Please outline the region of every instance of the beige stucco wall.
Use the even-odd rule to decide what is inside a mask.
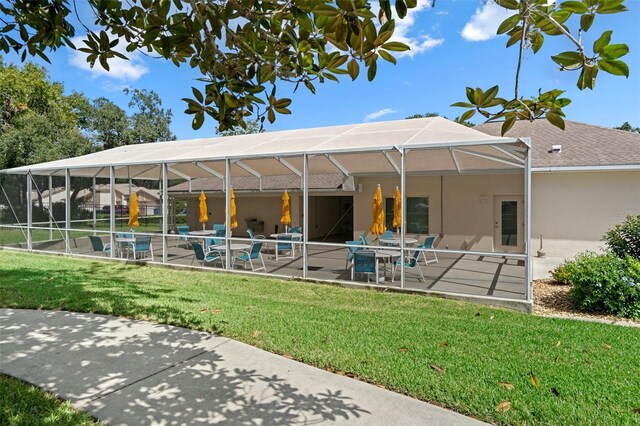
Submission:
[[[640,215],[640,172],[635,171],[623,172],[613,172],[535,173],[532,178],[532,244],[534,255],[539,246],[539,235],[543,234],[543,246],[547,256],[570,257],[581,251],[587,250],[597,250],[604,245],[600,240],[603,234],[614,225],[622,222],[627,215]]]
[[[436,240],[436,247],[441,248],[481,250],[488,251],[493,250],[494,220],[494,197],[498,195],[522,195],[524,186],[523,175],[517,174],[471,176],[453,175],[442,177],[444,200],[441,200],[441,176],[408,177],[406,184],[406,197],[429,197],[429,233],[440,235]],[[392,198],[396,186],[400,185],[400,178],[362,178],[357,181],[362,184],[362,191],[354,196],[354,232],[356,237],[362,232],[368,233],[372,218],[371,213],[372,196],[377,184],[381,184],[384,198]]]

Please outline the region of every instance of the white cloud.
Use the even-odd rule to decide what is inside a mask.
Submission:
[[[508,17],[516,12],[502,7],[493,2],[487,2],[481,8],[477,9],[475,13],[464,27],[461,34],[464,39],[468,41],[485,41],[497,37],[496,32],[500,24]]]
[[[417,54],[423,53],[444,43],[444,38],[434,38],[427,34],[415,35],[411,35],[416,22],[416,15],[422,11],[431,7],[431,0],[418,0],[416,7],[408,10],[407,15],[402,19],[397,19],[394,34],[391,40],[401,42],[410,46],[410,50],[393,54],[398,57],[405,56],[413,57]]]
[[[398,112],[399,111],[389,108],[385,108],[380,110],[379,110],[369,114],[365,116],[364,121],[366,122],[371,121],[386,115]]]
[[[109,71],[105,70],[97,61],[92,69],[86,59],[88,55],[86,53],[72,50],[69,59],[70,64],[80,69],[88,71],[95,77],[102,76],[124,81],[136,81],[145,74],[149,72],[149,68],[145,64],[141,54],[136,51],[132,53],[126,53],[126,43],[122,41],[116,46],[115,50],[125,54],[129,57],[129,61],[118,58],[112,58],[108,61],[110,69]],[[85,46],[81,37],[75,37],[72,41],[77,46]]]

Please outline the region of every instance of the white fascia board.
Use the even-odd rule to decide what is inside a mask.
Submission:
[[[640,163],[635,165],[623,165],[583,166],[566,166],[544,167],[534,167],[531,169],[532,173],[551,173],[574,172],[594,172],[617,171],[640,171]]]

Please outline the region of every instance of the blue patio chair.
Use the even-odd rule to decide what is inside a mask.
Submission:
[[[279,253],[282,251],[289,251],[290,255],[284,257],[293,259],[295,255],[293,245],[291,242],[293,237],[289,235],[278,235],[276,239],[276,248],[275,246],[276,261],[279,260]]]
[[[215,236],[218,237],[225,237],[226,235],[226,230],[224,229],[216,229],[215,232]]]
[[[353,256],[355,252],[362,249],[362,247],[358,247],[363,245],[363,242],[360,240],[355,240],[353,241],[346,241],[347,247],[347,257],[346,262],[345,269],[349,269],[349,263],[353,261]]]
[[[123,255],[123,252],[126,252],[127,258],[129,255],[129,253],[133,251],[135,244],[132,242],[118,242],[116,245],[116,255],[121,256]],[[125,238],[130,239],[134,238],[134,233],[116,233],[116,238]]]
[[[425,249],[433,249],[433,244],[435,240],[436,236],[426,236],[423,244],[419,245],[418,244],[418,248]],[[426,256],[427,252],[423,250],[422,252],[422,256],[425,262],[425,265],[428,266],[430,262],[437,263],[438,263],[438,260],[437,255],[435,252],[431,252],[434,256],[434,260],[429,261]]]
[[[367,274],[367,282],[370,282],[370,278],[371,274],[376,275],[376,265],[375,252],[371,250],[358,250],[353,253],[353,260],[351,268],[351,280],[354,281],[355,274]]]
[[[206,238],[205,241],[205,245],[207,249],[208,250],[212,250],[212,246],[216,246],[213,250],[216,250],[224,252],[226,250],[218,246],[220,246],[224,245],[224,239],[218,238]]]
[[[93,251],[102,253],[105,255],[109,255],[111,251],[111,247],[110,244],[103,244],[102,240],[100,237],[96,236],[89,236],[89,238],[91,242]]]
[[[154,260],[153,250],[150,236],[139,236],[141,237],[136,237],[135,242],[133,248],[133,256],[135,260],[139,252],[141,256],[140,259],[144,259],[143,254],[149,253],[153,262]]]
[[[242,254],[234,259],[234,267],[235,265],[235,261],[239,260],[243,262],[243,268],[246,268],[246,263],[249,262],[252,271],[267,270],[261,252],[262,247],[264,243],[262,242],[253,242],[250,250],[242,250],[237,252]],[[262,267],[255,268],[253,261],[259,259],[261,260]]]
[[[288,228],[288,232],[291,233],[295,233],[302,234],[302,228],[299,226],[289,226]]]
[[[223,224],[213,224],[213,228],[211,228],[215,231],[225,231],[225,225]]]
[[[212,264],[218,260],[221,264],[224,269],[224,257],[222,253],[218,250],[214,250],[206,252],[203,249],[201,244],[197,242],[192,242],[192,247],[194,251],[194,256],[192,260],[192,265],[195,260],[200,261],[203,266],[207,264]]]
[[[245,232],[247,232],[249,236],[252,240],[257,240],[255,239],[262,240],[267,240],[265,239],[267,238],[263,235],[257,235],[253,233],[253,232],[250,228]],[[266,242],[262,245],[266,248],[267,244],[266,241],[264,241]]]
[[[421,250],[415,250],[412,256],[407,259],[405,257],[404,269],[410,269],[416,271],[419,278],[422,282],[425,282],[424,276],[419,265],[418,260],[419,257],[422,252]],[[392,282],[394,282],[396,271],[401,265],[401,259],[399,259],[394,262],[394,267],[392,273]]]
[[[181,236],[178,238],[178,242],[176,246],[180,246],[180,242],[185,242],[188,249],[191,243],[189,236],[190,229],[188,225],[179,225],[176,227],[177,233]]]
[[[364,233],[361,233],[360,235],[360,239],[364,245],[369,245],[369,244],[366,237]]]
[[[386,239],[392,239],[393,237],[393,232],[389,230],[386,230],[379,238],[379,240]],[[384,245],[386,246],[389,244],[382,243],[380,240],[380,245]]]

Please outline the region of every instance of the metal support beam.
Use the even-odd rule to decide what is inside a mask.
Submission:
[[[53,221],[52,200],[52,189],[53,185],[52,184],[53,176],[49,174],[48,179],[48,205],[49,227],[49,240],[53,240]]]
[[[228,158],[225,161],[225,230],[225,269],[229,270],[231,269],[230,236],[231,238],[230,215],[230,201],[231,179],[231,162]]]
[[[109,174],[110,208],[110,217],[109,221],[110,235],[110,257],[114,259],[116,250],[115,241],[115,167],[111,166],[109,169]]]
[[[349,171],[336,159],[333,156],[329,154],[325,154],[325,156],[342,174],[346,176],[349,176]]]
[[[162,241],[163,245],[162,250],[162,263],[167,263],[168,255],[168,246],[167,235],[169,231],[168,226],[168,207],[169,202],[168,197],[168,178],[169,168],[167,164],[163,162],[162,167],[162,200],[161,198],[162,206]]]
[[[400,168],[395,162],[388,151],[383,151],[383,154],[388,161],[397,173],[399,174],[401,173],[401,169]]]
[[[239,160],[235,160],[234,163],[238,166],[257,178],[261,178],[262,176],[261,174],[256,171]]]
[[[156,168],[155,164],[154,166],[147,168],[139,172],[134,175],[131,176],[131,178],[137,178],[142,175]]]
[[[223,175],[215,170],[204,164],[200,162],[195,162],[194,164],[199,168],[224,181],[224,175]]]
[[[500,146],[492,145],[490,145],[493,149],[511,158],[519,163],[524,164],[526,160],[522,157],[515,154]]]
[[[176,170],[170,166],[167,166],[168,171],[188,181],[192,180],[191,176],[185,174]]]
[[[26,197],[27,207],[26,211],[27,215],[27,248],[30,252],[33,247],[33,235],[32,231],[33,221],[33,203],[32,198],[33,186],[33,182],[31,172],[26,173]]]
[[[93,235],[96,236],[97,221],[96,202],[96,178],[95,175],[92,179],[92,213],[93,231]]]
[[[276,160],[288,169],[299,177],[302,178],[303,172],[300,171],[292,165],[285,159],[280,157],[276,157]]]
[[[95,178],[99,176],[105,168],[106,167],[102,167],[91,177]]]
[[[506,160],[502,158],[493,156],[488,154],[484,154],[476,152],[461,148],[453,148],[454,151],[481,158],[509,165],[516,168],[524,168],[524,164],[515,163],[511,161]]]
[[[461,173],[461,171],[457,158],[456,158],[454,150],[451,148],[449,148],[450,154],[455,165],[456,169],[458,173]]]
[[[406,192],[406,156],[407,152],[403,149],[400,150],[401,157],[400,172],[401,183],[400,188],[402,200],[401,205],[401,239],[400,243],[401,249],[401,254],[400,258],[401,266],[401,288],[405,288],[405,267],[404,267],[406,255],[404,248],[405,244],[406,229],[407,225],[406,204],[407,199]]]
[[[303,184],[303,251],[303,278],[308,278],[308,247],[309,225],[309,216],[308,212],[309,202],[309,191],[308,168],[308,158],[305,153],[303,156],[303,174],[302,178]]]
[[[527,257],[525,264],[525,288],[528,302],[533,302],[533,289],[531,284],[532,276],[532,264],[531,241],[531,154],[532,152],[530,147],[526,152],[524,174],[524,200],[525,204],[524,209],[524,233],[524,250]]]
[[[71,187],[71,173],[68,167],[65,171],[65,253],[71,253],[70,231],[71,225],[71,193],[70,189]]]

